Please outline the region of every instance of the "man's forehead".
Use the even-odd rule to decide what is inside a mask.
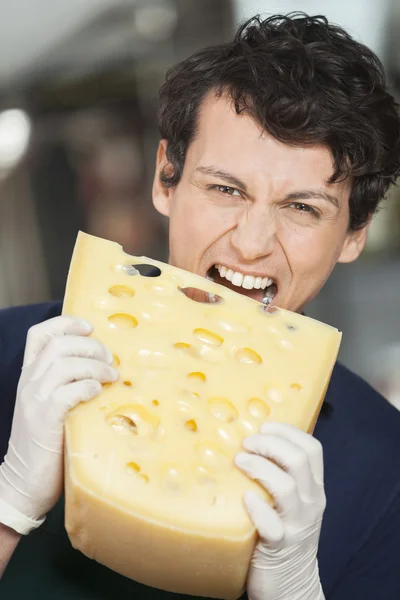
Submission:
[[[242,113],[237,115],[230,104],[226,99],[213,97],[206,100],[199,114],[196,135],[189,148],[188,155],[192,168],[203,172],[220,171],[243,176],[247,171],[250,177],[257,172],[270,176],[272,171],[276,179],[285,179],[289,176],[318,180],[319,185],[327,183],[334,172],[334,161],[328,148],[321,146],[291,146],[277,140],[264,130],[250,117]]]
[[[327,155],[333,167],[333,160],[329,148],[322,145],[287,144],[276,139],[247,111],[236,111],[232,98],[226,93],[219,95],[214,92],[207,95],[200,104],[194,141],[198,140],[221,145],[228,145],[235,141],[239,144],[250,143],[260,149],[269,145],[285,150],[287,154],[300,155],[310,150],[319,155]]]
[[[244,120],[248,127],[252,124],[255,129],[258,133],[260,137],[267,133],[250,115],[248,111],[243,110],[238,113],[235,107],[234,101],[228,92],[219,92],[212,90],[204,97],[199,106],[197,129],[206,128],[209,123],[217,122],[220,124],[229,123],[235,123],[237,127],[243,126]]]

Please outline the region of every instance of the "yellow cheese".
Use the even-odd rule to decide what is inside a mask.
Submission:
[[[269,312],[259,303],[201,277],[147,258],[129,256],[116,244],[80,232],[71,264],[63,312],[88,319],[95,326],[93,335],[112,351],[121,379],[105,388],[99,397],[70,411],[65,422],[65,466],[66,528],[73,547],[121,574],[147,585],[179,593],[236,600],[242,593],[257,535],[242,503],[243,492],[254,489],[268,500],[267,494],[234,466],[233,459],[244,437],[257,432],[263,422],[270,420],[286,422],[312,432],[338,352],[341,334],[335,329],[309,318],[278,309]],[[158,277],[141,276],[139,264],[145,263],[161,270]],[[203,290],[205,298],[187,292],[187,288]],[[198,302],[208,298],[213,302]]]

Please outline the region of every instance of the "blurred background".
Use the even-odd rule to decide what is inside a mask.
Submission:
[[[284,0],[277,2],[265,0],[67,0],[15,0],[2,3],[0,10],[0,307],[62,298],[70,259],[78,229],[119,242],[128,252],[167,261],[167,224],[151,207],[151,188],[158,136],[156,121],[157,93],[168,67],[201,47],[230,39],[239,22],[254,14],[286,13],[293,10],[326,15],[376,52],[385,65],[393,93],[400,96],[400,2],[396,0]],[[366,251],[356,264],[338,267],[307,313],[344,331],[340,360],[366,379],[400,409],[400,192],[396,187],[374,221]]]

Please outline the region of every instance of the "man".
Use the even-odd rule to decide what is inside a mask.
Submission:
[[[372,53],[322,17],[292,16],[253,19],[240,29],[233,42],[199,52],[171,70],[160,93],[160,132],[153,195],[155,208],[170,219],[170,263],[209,278],[265,303],[300,312],[323,286],[337,262],[353,262],[363,251],[372,214],[400,171],[400,125],[395,102],[386,89],[381,64]],[[400,599],[399,557],[400,531],[400,414],[364,382],[337,363],[313,437],[283,424],[267,423],[258,434],[246,439],[234,462],[251,478],[256,479],[275,496],[276,509],[269,508],[258,496],[245,496],[244,503],[260,535],[246,582],[249,600],[355,600]],[[0,470],[0,558],[4,574],[0,585],[3,598],[78,598],[168,597],[167,593],[145,587],[121,577],[72,549],[64,532],[62,505],[62,423],[67,408],[98,395],[102,383],[117,378],[108,350],[88,336],[92,326],[77,318],[59,317],[61,303],[7,309],[0,314],[1,354],[1,456],[8,452]],[[27,332],[28,336],[21,378],[16,392]]]

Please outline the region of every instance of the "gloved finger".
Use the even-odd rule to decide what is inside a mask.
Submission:
[[[70,357],[66,357],[58,360],[52,364],[43,377],[40,383],[38,392],[41,399],[46,400],[59,388],[64,385],[85,379],[93,379],[101,383],[113,382],[117,380],[119,376],[117,370],[103,362],[94,359]]]
[[[73,382],[60,387],[53,394],[54,406],[54,410],[59,412],[59,416],[63,417],[66,413],[80,402],[86,402],[94,398],[100,394],[102,390],[102,387],[100,382],[93,379],[85,379]]]
[[[73,357],[92,358],[106,363],[111,365],[113,361],[113,354],[100,342],[92,338],[70,335],[54,338],[50,341],[40,355],[37,365],[34,370],[31,380],[37,380],[47,371],[51,364],[63,357]]]
[[[309,461],[314,479],[320,486],[324,480],[323,449],[321,443],[315,438],[309,434],[289,424],[272,422],[266,422],[261,426],[260,431],[263,434],[270,434],[282,437],[296,445],[306,453]]]
[[[292,476],[296,483],[300,497],[306,501],[312,500],[315,488],[315,483],[310,464],[307,454],[303,449],[284,438],[268,434],[255,434],[244,439],[242,445],[245,450],[259,455],[269,459],[276,463]]]
[[[87,321],[78,317],[68,316],[58,316],[33,326],[28,331],[24,357],[24,368],[32,363],[53,337],[68,335],[80,335],[85,336],[90,334],[93,330],[92,325]]]
[[[273,497],[276,508],[283,520],[291,520],[296,519],[301,508],[301,500],[299,496],[295,480],[278,466],[266,458],[245,452],[238,452],[235,457],[234,462],[248,477],[259,482],[268,492]]]
[[[275,549],[280,544],[284,537],[285,529],[283,522],[275,510],[256,493],[249,491],[244,494],[244,502],[246,509],[253,524],[257,530],[262,541],[268,545],[271,549]]]
[[[47,430],[45,443],[43,439],[31,437],[32,441],[38,446],[45,450],[55,453],[61,453],[62,449],[62,439],[64,419],[67,412],[81,402],[86,402],[94,398],[100,394],[102,390],[101,384],[97,381],[93,379],[85,379],[67,384],[55,390],[52,396],[52,401],[46,413],[52,426]]]

